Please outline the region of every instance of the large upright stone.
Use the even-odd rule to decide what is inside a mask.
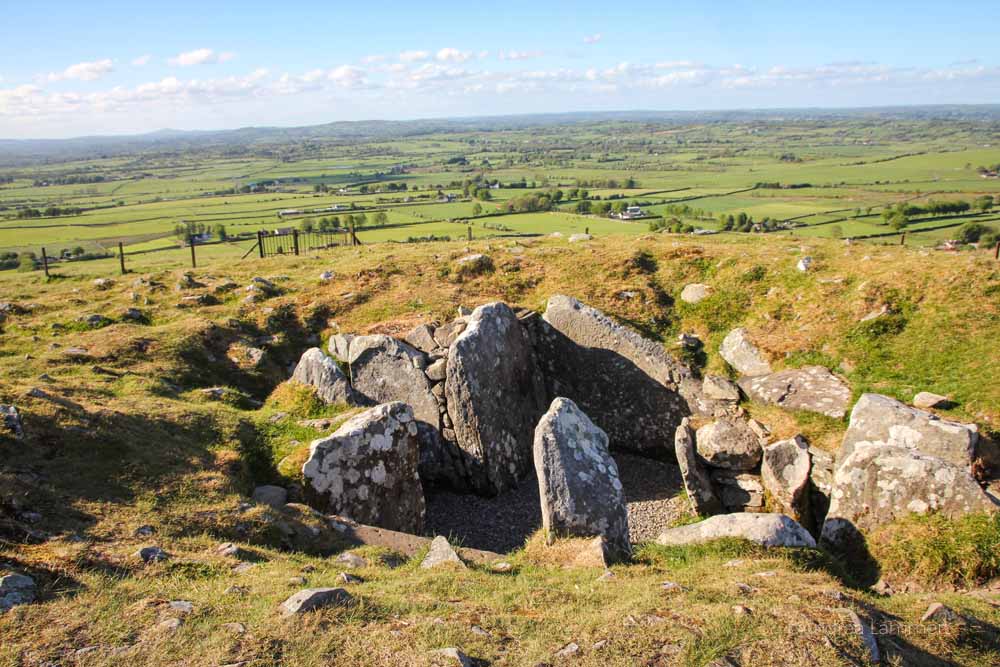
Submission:
[[[847,457],[840,461],[835,471],[829,510],[822,529],[822,540],[837,550],[849,550],[861,544],[863,533],[909,514],[939,513],[952,519],[973,512],[994,512],[997,508],[971,475],[963,468],[903,446],[867,443],[858,443]]]
[[[812,518],[808,511],[810,472],[810,457],[807,443],[800,435],[790,439],[779,441],[764,448],[761,473],[764,488],[779,505],[781,510],[797,521],[807,526],[812,523]]]
[[[315,507],[363,523],[403,532],[418,533],[422,531],[424,515],[424,495],[418,472],[419,447],[417,426],[411,407],[399,401],[374,407],[348,420],[333,435],[313,441],[310,448],[310,455],[303,468],[307,496]]]
[[[732,330],[724,339],[720,348],[720,353],[724,360],[743,375],[751,376],[768,374],[772,372],[770,364],[754,343],[750,339],[747,330],[743,327]]]
[[[603,537],[607,545],[606,550],[613,560],[626,558],[631,552],[627,511],[623,487],[619,479],[617,466],[608,449],[608,437],[568,398],[556,398],[539,422],[534,435],[534,462],[538,480],[544,528],[550,542],[556,537]]]
[[[798,410],[814,412],[838,419],[845,415],[851,398],[851,390],[842,380],[822,366],[810,366],[802,368],[785,370],[762,376],[742,377],[739,382],[740,387],[749,398],[762,403],[775,405],[790,410]]]
[[[644,338],[634,331],[618,324],[599,311],[567,296],[555,295],[549,299],[544,319],[532,321],[533,338],[538,359],[546,379],[550,396],[563,396],[572,399],[601,428],[608,434],[612,448],[644,452],[662,452],[664,443],[670,442],[683,417],[690,414],[689,402],[680,394],[687,385],[700,385],[686,366],[672,357],[661,344]]]
[[[530,470],[532,435],[539,416],[545,409],[543,385],[537,371],[529,339],[514,313],[507,305],[497,302],[480,306],[473,311],[467,327],[455,340],[449,349],[445,387],[448,414],[452,422],[457,443],[463,452],[464,466],[472,487],[480,493],[495,494],[516,485]]]
[[[762,450],[759,437],[745,420],[727,416],[702,426],[697,430],[696,439],[697,452],[709,465],[734,471],[745,471],[753,469],[761,460]]]
[[[973,460],[979,433],[974,425],[943,420],[931,413],[911,407],[887,396],[875,394],[863,394],[855,405],[838,456],[838,467],[862,443],[904,447],[947,461],[965,469],[970,469]]]
[[[721,503],[715,493],[710,478],[698,457],[695,442],[695,434],[689,425],[688,419],[684,418],[676,431],[674,441],[674,450],[686,492],[693,511],[697,514],[703,516],[709,516],[721,513],[723,509]]]
[[[292,375],[292,380],[299,383],[312,386],[316,389],[317,396],[326,404],[350,404],[354,402],[352,389],[346,376],[334,360],[328,356],[319,348],[314,347],[304,352]]]

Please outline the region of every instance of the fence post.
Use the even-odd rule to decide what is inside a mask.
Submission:
[[[119,249],[120,269],[121,275],[125,275],[126,271],[124,255],[123,246],[123,242],[119,242],[118,247],[119,245]]]
[[[473,234],[471,225],[469,225],[467,229],[468,242],[473,240]]]
[[[1000,259],[1000,241],[997,241],[994,251],[994,259]]]
[[[196,257],[195,244],[193,235],[188,237],[191,253],[191,258],[192,268],[196,268]]]
[[[350,225],[351,245],[354,246],[358,245],[357,238],[355,232],[355,224],[352,218]]]
[[[906,236],[906,232],[904,230],[901,235],[900,245],[904,245],[905,243]]]
[[[48,263],[48,259],[46,250],[43,246],[41,249],[42,257],[43,269],[46,277],[48,278],[50,277]]]
[[[293,238],[293,243],[294,253],[297,257],[299,254],[299,246],[298,229],[293,228],[292,232]]]
[[[263,237],[263,233],[262,230],[258,230],[257,235],[258,239],[258,243],[259,255],[262,260],[265,256]]]

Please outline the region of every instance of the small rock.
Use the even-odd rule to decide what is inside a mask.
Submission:
[[[706,398],[717,400],[738,402],[740,398],[740,393],[739,386],[734,382],[721,376],[713,375],[707,375],[703,380],[702,387],[702,391]]]
[[[872,663],[880,663],[880,652],[871,628],[868,623],[862,620],[857,613],[850,609],[846,608],[838,610],[847,616],[854,630],[861,638],[868,652],[869,661]]]
[[[683,592],[688,589],[682,585],[675,582],[666,581],[661,583],[660,587],[663,592],[670,594]]]
[[[167,552],[157,546],[148,546],[140,549],[134,555],[145,563],[150,563],[163,561],[167,560],[170,556]]]
[[[572,234],[568,239],[570,243],[581,242],[592,240],[592,235],[583,233],[576,234]]]
[[[432,540],[429,552],[421,563],[420,567],[424,569],[429,569],[445,565],[457,566],[463,569],[466,567],[464,563],[448,542],[446,538],[442,536],[437,536]]]
[[[947,623],[953,623],[961,621],[961,616],[953,610],[938,601],[930,604],[924,615],[922,616],[921,621],[924,622],[933,621]]]
[[[456,665],[460,667],[473,667],[474,661],[468,656],[456,648],[451,647],[431,651],[430,654],[433,662],[438,665]]]
[[[574,642],[570,642],[554,653],[554,657],[560,658],[564,658],[576,655],[581,650],[578,644]]]
[[[348,552],[343,552],[335,560],[335,562],[350,568],[364,568],[368,566],[367,560],[355,554]]]
[[[322,282],[328,282],[332,280],[334,276],[334,273],[330,271],[325,271],[320,274],[319,279]]]
[[[929,392],[919,392],[913,399],[912,403],[914,407],[925,409],[936,408],[942,408],[948,406],[951,402],[947,397]]]
[[[241,635],[246,633],[246,628],[244,624],[237,622],[229,622],[231,623],[226,623],[221,626],[220,627],[228,632],[233,633],[231,634]]]
[[[341,572],[337,578],[338,583],[347,584],[360,584],[364,582],[362,578],[351,574],[346,572]]]
[[[99,290],[107,290],[114,286],[115,281],[110,279],[104,278],[99,278],[92,281],[93,286]]]
[[[737,328],[730,332],[724,339],[720,348],[720,353],[724,360],[740,373],[748,376],[765,375],[773,372],[766,358],[750,339],[748,331],[744,328]]]
[[[164,620],[158,623],[155,627],[156,630],[162,632],[174,632],[180,628],[183,624],[183,620],[181,618],[173,617]]]
[[[0,426],[8,432],[14,439],[19,440],[23,439],[24,435],[22,419],[18,410],[14,405],[0,405]]]
[[[274,507],[280,507],[286,504],[288,495],[287,490],[282,487],[271,485],[263,485],[255,488],[252,497],[254,501],[260,504],[265,504]]]
[[[469,630],[474,634],[484,637],[489,637],[492,635],[488,631],[477,625],[472,625]]]
[[[0,577],[0,615],[17,605],[28,604],[34,601],[36,596],[36,584],[33,578],[26,575],[14,573]]]
[[[227,542],[219,545],[216,547],[215,552],[220,555],[228,557],[238,558],[241,554],[240,548],[231,542]]]
[[[154,526],[146,524],[137,528],[134,532],[134,537],[150,537],[156,532]]]
[[[681,292],[680,297],[682,301],[692,304],[696,304],[709,296],[712,291],[708,285],[696,283],[692,283],[685,286]]]
[[[814,262],[813,258],[809,256],[805,256],[798,261],[796,267],[798,271],[803,272],[808,272],[812,266]]]
[[[286,617],[303,613],[314,610],[335,606],[347,606],[353,603],[353,598],[348,592],[341,588],[316,588],[312,589],[303,589],[283,602],[280,607],[280,614]]]
[[[191,614],[194,609],[192,602],[183,600],[169,601],[169,608],[173,611],[185,615]]]
[[[753,613],[751,609],[743,605],[732,605],[732,611],[735,616],[749,616]]]
[[[501,573],[508,573],[512,571],[513,567],[511,563],[504,561],[503,561],[492,564],[490,569],[494,572]]]

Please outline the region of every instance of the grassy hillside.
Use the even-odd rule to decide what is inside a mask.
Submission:
[[[857,660],[863,649],[838,608],[850,607],[873,622],[895,621],[895,630],[879,641],[891,664],[997,665],[1000,610],[987,592],[910,592],[886,598],[853,587],[849,568],[822,555],[764,552],[736,542],[686,549],[642,548],[635,564],[614,567],[614,578],[598,582],[601,570],[564,568],[559,553],[533,542],[509,557],[513,573],[421,571],[416,558],[391,568],[369,547],[361,584],[348,585],[361,604],[287,621],[277,616],[277,605],[302,586],[334,586],[343,567],[303,541],[282,535],[273,511],[241,505],[258,482],[289,481],[305,446],[320,432],[297,424],[297,419],[335,413],[281,382],[302,350],[336,331],[403,333],[418,322],[452,317],[455,309],[497,299],[541,310],[550,294],[569,293],[671,347],[680,332],[695,332],[706,345],[690,359],[708,371],[728,373],[716,349],[733,326],[746,326],[778,368],[820,363],[845,375],[856,394],[874,390],[908,400],[921,389],[950,395],[957,406],[943,415],[978,422],[988,437],[1000,428],[1000,267],[986,251],[950,254],[821,240],[739,237],[692,238],[660,234],[610,237],[578,245],[557,238],[347,247],[313,256],[223,261],[206,252],[192,277],[206,287],[179,291],[184,257],[158,259],[153,272],[120,277],[106,290],[92,282],[114,274],[110,260],[72,264],[48,281],[39,273],[0,273],[0,294],[20,307],[3,322],[0,337],[0,404],[16,404],[24,414],[26,441],[0,440],[0,568],[31,573],[41,585],[41,601],[0,616],[0,664],[367,665],[431,664],[430,650],[452,645],[493,665],[704,665],[729,654],[742,665],[834,665]],[[748,406],[778,437],[800,432],[821,448],[836,449],[846,422]],[[918,621],[929,603],[938,599],[980,622],[936,629]],[[453,272],[454,260],[470,250],[491,254],[497,271],[464,281]],[[245,304],[243,288],[255,275],[273,279],[283,293],[256,304]],[[216,304],[177,308],[183,296],[211,291],[228,278],[241,288],[218,295]],[[242,573],[213,548],[222,541],[238,542],[253,566]],[[695,306],[679,302],[679,291],[689,282],[707,282],[715,294]],[[131,554],[156,543],[174,556],[164,563],[142,566]],[[160,623],[180,613],[169,608],[170,600],[189,600],[194,609],[174,631]],[[795,261],[807,253],[816,260],[810,273],[796,272]],[[97,329],[78,319],[92,313],[109,319]],[[267,350],[256,366],[246,353],[248,346]],[[554,656],[571,641],[581,649],[570,657]],[[140,322],[121,317],[126,308],[140,309]],[[671,592],[660,585],[668,579],[686,588]],[[221,401],[202,390],[223,386]],[[318,274],[330,270],[335,278],[323,284]]]

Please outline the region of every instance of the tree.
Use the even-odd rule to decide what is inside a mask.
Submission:
[[[31,252],[24,252],[19,254],[19,261],[18,270],[23,272],[34,271],[37,267],[37,259],[35,253]]]
[[[85,249],[81,246],[76,246],[72,251],[72,255],[76,257],[79,257],[85,254]]]
[[[314,228],[314,223],[313,219],[309,218],[304,218],[300,223],[300,230],[304,232],[312,232]]]
[[[481,215],[482,211],[482,206],[478,202],[474,204],[472,208],[472,212],[473,216],[477,216]]]
[[[590,213],[592,209],[592,203],[588,200],[579,200],[576,205],[575,208],[576,213],[584,215]]]
[[[379,211],[373,216],[373,221],[376,226],[383,227],[388,223],[388,217],[386,211]]]
[[[958,235],[958,240],[964,244],[970,244],[978,242],[992,230],[988,227],[978,223],[967,223],[960,228]]]
[[[215,236],[221,241],[225,241],[228,240],[228,236],[226,228],[223,224],[219,224],[215,226],[213,231]]]

